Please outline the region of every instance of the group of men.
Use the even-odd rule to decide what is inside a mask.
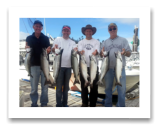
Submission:
[[[126,80],[125,67],[126,63],[125,62],[125,56],[129,57],[131,54],[131,50],[129,46],[128,41],[124,38],[117,35],[118,28],[115,23],[110,23],[108,26],[108,31],[111,37],[106,40],[100,46],[100,42],[92,37],[96,32],[98,30],[90,25],[87,25],[81,29],[82,33],[86,38],[78,42],[78,49],[76,43],[69,38],[71,31],[71,27],[66,25],[62,26],[62,37],[55,39],[53,45],[52,49],[51,49],[48,37],[47,37],[41,32],[43,28],[43,24],[38,20],[34,22],[33,28],[35,32],[31,35],[27,37],[26,42],[26,48],[32,48],[31,61],[31,75],[34,77],[30,77],[31,85],[31,91],[30,95],[32,102],[31,107],[37,107],[38,94],[37,91],[39,78],[41,74],[41,87],[42,91],[41,93],[40,102],[42,107],[47,106],[48,100],[48,87],[46,84],[44,87],[45,78],[43,72],[40,67],[40,62],[41,48],[47,48],[48,55],[51,51],[55,53],[60,47],[63,51],[61,62],[61,66],[56,82],[56,107],[68,107],[68,98],[69,82],[71,75],[71,49],[77,50],[79,54],[83,55],[84,54],[86,58],[88,75],[90,75],[90,64],[89,55],[96,55],[100,54],[101,57],[103,57],[103,51],[109,51],[109,69],[105,76],[105,91],[106,95],[105,102],[105,107],[112,107],[112,93],[113,81],[115,76],[115,72],[114,68],[116,64],[116,59],[114,55],[114,52],[120,51],[122,55],[123,63],[123,67],[121,81],[122,87],[120,86],[117,87],[118,93],[118,98],[117,107],[125,107]],[[98,66],[97,71],[96,78],[93,83],[93,89],[92,87],[89,94],[89,101],[88,99],[88,88],[84,88],[84,83],[85,81],[80,72],[81,89],[82,107],[95,107],[96,105],[98,93],[98,87],[97,83],[98,79]],[[90,101],[90,106],[87,102]],[[61,90],[63,85],[63,91]]]

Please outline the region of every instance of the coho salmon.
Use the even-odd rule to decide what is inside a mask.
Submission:
[[[122,56],[120,51],[117,52],[119,53],[115,53],[116,58],[116,62],[115,71],[116,81],[115,85],[119,85],[122,86],[120,79],[121,77],[123,65],[122,60]]]
[[[26,53],[26,55],[24,63],[27,73],[28,71],[28,76],[34,77],[31,75],[31,64],[30,60],[31,56],[31,51],[30,51]],[[31,48],[31,50],[32,50],[32,49]]]
[[[90,86],[92,89],[93,85],[93,81],[95,80],[97,72],[97,60],[96,56],[92,55],[90,57],[89,55],[90,63]]]
[[[41,49],[43,50],[40,58],[41,64],[41,69],[43,72],[46,79],[44,85],[49,84],[50,84],[50,71],[49,66],[48,57],[47,53],[46,48]]]
[[[58,76],[61,66],[61,58],[63,51],[63,49],[61,49],[59,53],[54,56],[53,65],[53,75],[54,83],[56,83],[56,80]]]
[[[84,87],[87,87],[89,83],[87,79],[89,77],[87,73],[87,66],[86,59],[85,55],[80,55],[80,67],[81,73],[85,81],[85,83]]]
[[[74,74],[75,80],[73,84],[74,86],[76,83],[80,84],[79,79],[79,66],[77,54],[77,50],[76,52],[74,49],[71,51],[71,66],[73,70]]]
[[[108,70],[108,61],[109,57],[108,59],[109,52],[105,51],[104,50],[104,55],[101,66],[101,72],[99,80],[97,83],[97,84],[102,85],[103,85],[103,81],[101,81],[105,78],[104,77]]]

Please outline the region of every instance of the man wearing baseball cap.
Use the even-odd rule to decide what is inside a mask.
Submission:
[[[123,65],[122,74],[120,79],[122,86],[117,85],[118,97],[118,101],[116,105],[118,107],[125,107],[125,100],[126,86],[126,82],[125,65],[126,65],[125,56],[128,57],[131,55],[131,50],[127,40],[124,38],[117,35],[118,27],[115,23],[110,23],[108,26],[108,31],[110,35],[110,38],[109,38],[102,43],[101,48],[101,56],[103,56],[103,52],[105,51],[109,51],[109,66],[108,64],[109,69],[106,74],[105,77],[105,87],[106,85],[105,91],[106,95],[105,102],[105,107],[112,107],[112,91],[113,83],[115,75],[115,69],[114,69],[116,65],[116,60],[115,53],[119,51],[121,52]]]
[[[62,37],[56,38],[53,43],[52,52],[56,53],[57,55],[57,50],[58,52],[59,48],[63,49],[63,51],[61,61],[61,66],[56,82],[56,107],[68,107],[67,102],[68,104],[68,98],[69,82],[71,75],[71,51],[73,48],[76,49],[76,43],[69,38],[70,33],[71,35],[71,30],[70,26],[66,25],[64,25],[61,30],[62,32]],[[62,93],[62,86],[64,87]]]
[[[86,37],[86,38],[80,41],[79,40],[78,47],[78,52],[79,50],[80,54],[84,54],[86,58],[87,66],[87,70],[89,77],[90,75],[90,62],[89,55],[98,55],[96,54],[100,53],[100,42],[97,40],[91,37],[96,33],[96,28],[91,26],[92,25],[86,25],[86,27],[82,27],[82,32]],[[98,85],[96,84],[98,80],[98,66],[97,68],[97,72],[95,80],[93,82],[93,86],[94,87],[90,88],[89,101],[90,99],[90,107],[95,107],[96,105],[98,93]],[[82,103],[82,107],[88,107],[88,88],[84,86],[85,81],[81,73],[80,74],[81,88],[82,92],[81,90]],[[98,65],[98,62],[97,63]]]
[[[40,99],[41,107],[43,107],[47,106],[48,100],[48,85],[45,85],[44,87],[45,79],[46,79],[43,72],[40,67],[41,66],[40,57],[42,53],[42,48],[47,48],[47,53],[49,54],[51,51],[49,40],[49,38],[42,33],[41,32],[43,28],[43,25],[41,21],[37,20],[33,23],[33,28],[35,32],[31,35],[26,38],[26,44],[25,48],[28,49],[32,48],[31,49],[31,73],[32,77],[30,76],[31,91],[30,96],[32,102],[31,107],[38,107],[37,103],[38,97],[38,92],[37,94],[39,78],[41,75],[41,95]]]

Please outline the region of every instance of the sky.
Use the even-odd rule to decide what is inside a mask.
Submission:
[[[151,118],[151,77],[150,73],[151,69],[151,6],[88,6],[72,6],[47,6],[8,6],[8,118]],[[20,27],[21,23],[22,23],[21,18],[33,18],[42,18],[42,23],[44,17],[47,23],[48,23],[46,19],[49,18],[93,18],[108,18],[102,21],[99,21],[100,25],[96,23],[88,22],[82,24],[79,28],[77,27],[78,32],[74,33],[73,26],[71,25],[72,30],[71,35],[78,34],[78,38],[82,36],[81,31],[81,27],[83,27],[87,24],[91,24],[97,27],[97,29],[102,27],[102,29],[98,30],[93,37],[100,40],[105,39],[102,37],[108,38],[107,26],[110,22],[106,20],[109,19],[114,18],[139,18],[139,22],[137,26],[139,27],[140,51],[140,72],[139,103],[139,107],[111,108],[98,108],[100,107],[92,108],[74,108],[31,108],[19,107],[19,77],[15,77],[19,75],[19,45],[20,33],[21,31],[27,33],[26,29],[20,29],[26,27]],[[129,28],[121,28],[124,26],[120,26],[121,22],[115,21],[118,26],[119,31],[118,34],[119,35],[126,38],[133,38],[133,31],[135,23],[127,24],[125,25],[129,25]],[[63,23],[58,24],[58,30],[56,30],[56,26],[53,26],[57,23],[46,24],[46,31],[54,37],[57,35],[59,35],[61,27],[65,24],[69,24],[69,23],[62,21]],[[99,32],[103,32],[105,25],[106,31],[100,35],[96,36]],[[48,25],[54,31],[49,32]],[[27,30],[31,32],[31,30],[28,26]],[[56,32],[55,36],[51,33]],[[130,30],[128,34],[126,30]],[[24,21],[27,27],[27,22]],[[78,25],[79,21],[75,23]]]
[[[104,40],[108,39],[110,36],[108,32],[107,28],[110,23],[116,23],[118,27],[118,31],[117,33],[118,35],[127,39],[129,43],[132,41],[134,33],[134,29],[136,25],[139,29],[139,18],[19,18],[20,24],[19,32],[20,34],[20,39],[26,39],[27,36],[32,34],[33,33],[32,22],[34,22],[34,20],[39,20],[44,24],[42,32],[43,33],[45,34],[45,28],[46,30],[46,35],[48,34],[52,36],[53,38],[56,37],[60,37],[61,35],[61,30],[63,25],[69,25],[71,28],[71,33],[70,37],[72,38],[72,37],[77,40],[83,36],[84,39],[86,37],[81,33],[81,28],[87,26],[85,25],[90,24],[97,29],[96,33],[92,36],[94,37],[92,38],[99,39],[101,43]],[[140,34],[138,31],[138,39],[140,35]],[[45,20],[45,25],[44,23]]]

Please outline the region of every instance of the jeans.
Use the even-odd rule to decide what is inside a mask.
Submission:
[[[105,107],[112,107],[112,91],[113,83],[115,75],[115,70],[113,69],[109,69],[105,76],[105,88],[106,86],[105,91],[106,95],[105,102]],[[117,86],[118,97],[118,101],[116,105],[118,107],[125,107],[125,101],[126,85],[126,79],[125,68],[123,68],[122,73],[122,75],[120,79],[122,86],[122,87],[118,85]]]
[[[30,97],[32,102],[31,106],[34,107],[38,107],[37,103],[38,97],[38,92],[37,94],[38,88],[39,77],[41,76],[41,95],[40,100],[41,106],[47,106],[48,100],[48,85],[46,85],[44,86],[45,81],[46,79],[43,72],[40,68],[40,66],[31,66],[31,74],[33,77],[34,78],[30,77],[31,90]]]
[[[90,107],[95,107],[96,105],[98,93],[98,85],[96,84],[98,81],[98,66],[97,68],[97,72],[95,80],[93,82],[93,88],[90,88],[89,101],[90,99]],[[86,105],[87,107],[88,105],[88,89],[89,88],[85,87],[84,86],[85,81],[81,73],[80,74],[81,88],[82,91],[81,92],[82,104]],[[87,70],[88,69],[87,71],[89,72],[87,72],[90,77],[90,69],[88,66]],[[89,78],[88,79],[89,81]]]
[[[57,101],[56,107],[68,107],[67,103],[68,99],[69,83],[69,82],[71,75],[71,68],[68,68],[62,67],[61,66],[60,71],[57,78],[56,83],[56,103]],[[63,92],[62,89],[62,85],[63,87]]]

